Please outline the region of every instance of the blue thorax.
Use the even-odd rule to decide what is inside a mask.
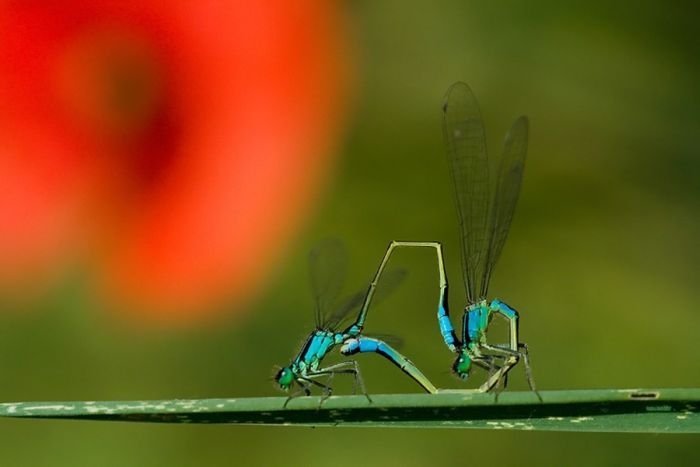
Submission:
[[[467,307],[463,318],[463,344],[466,348],[471,343],[483,343],[485,339],[485,335],[493,312],[500,312],[507,318],[517,318],[517,312],[512,308],[498,299],[494,299],[489,303],[485,300],[480,301]]]
[[[484,338],[485,333],[489,323],[490,310],[486,300],[482,300],[465,308],[465,313],[463,317],[463,326],[462,330],[463,334],[463,344],[465,347],[472,343],[481,342]]]
[[[340,333],[327,330],[316,330],[308,337],[299,353],[293,362],[292,366],[299,371],[303,372],[309,369],[313,370],[317,368],[320,362],[332,349],[336,345],[342,343],[346,338],[355,336],[348,335],[348,331],[352,328],[352,326],[344,332]]]

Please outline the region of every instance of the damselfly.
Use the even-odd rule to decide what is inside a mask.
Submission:
[[[498,299],[487,302],[487,296],[491,276],[507,237],[520,191],[528,140],[528,119],[524,115],[516,119],[506,136],[495,187],[495,196],[491,202],[489,176],[489,165],[485,140],[484,126],[476,99],[466,83],[458,82],[449,87],[443,107],[443,126],[450,172],[454,188],[461,236],[462,269],[467,301],[463,316],[461,339],[457,335],[449,316],[448,289],[441,244],[437,242],[392,242],[387,255],[396,247],[406,246],[431,247],[436,249],[440,278],[440,297],[437,317],[441,334],[447,347],[457,355],[451,369],[460,379],[467,380],[473,365],[489,370],[489,379],[478,388],[482,391],[491,390],[501,382],[505,385],[508,371],[522,359],[524,363],[529,387],[536,392],[531,370],[527,345],[519,341],[518,311]],[[505,344],[490,344],[487,339],[488,329],[494,315],[500,315],[509,322],[509,342]]]
[[[322,389],[324,396],[321,403],[332,394],[331,380],[335,374],[351,374],[354,378],[355,392],[358,388],[371,401],[365,389],[357,361],[347,360],[321,368],[321,362],[336,346],[341,345],[340,352],[345,356],[370,352],[382,355],[416,381],[426,392],[435,393],[437,389],[414,364],[390,345],[386,338],[373,337],[362,334],[369,307],[373,299],[378,300],[395,288],[406,274],[404,270],[394,270],[383,274],[388,257],[384,258],[366,292],[360,292],[338,302],[344,280],[347,258],[345,250],[339,241],[330,239],[321,243],[310,252],[309,259],[311,285],[315,303],[315,319],[316,329],[310,333],[296,357],[288,365],[277,372],[275,380],[281,389],[286,391],[296,384],[300,389],[286,400],[285,405],[294,397],[301,394],[310,395],[312,386]],[[360,307],[357,317],[350,325],[344,325],[351,313]],[[383,275],[381,287],[378,287],[378,279]],[[317,381],[326,378],[324,382]]]

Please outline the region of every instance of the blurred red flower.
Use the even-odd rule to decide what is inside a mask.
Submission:
[[[250,2],[245,1],[167,2],[117,0],[4,0],[0,5],[0,224],[0,280],[6,288],[31,281],[32,287],[49,283],[56,272],[77,258],[92,265],[96,284],[119,309],[175,320],[200,317],[222,303],[240,303],[257,285],[304,212],[327,165],[327,154],[341,118],[348,71],[340,8],[335,3],[318,0]]]

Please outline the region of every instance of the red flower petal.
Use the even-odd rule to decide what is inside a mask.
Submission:
[[[344,52],[337,9],[325,2],[172,2],[163,9],[162,2],[89,0],[56,2],[24,0],[0,6],[0,26],[9,40],[0,45],[0,144],[9,168],[0,175],[0,184],[10,187],[11,197],[0,200],[2,270],[26,263],[47,264],[57,259],[57,252],[80,242],[95,263],[105,289],[124,306],[156,316],[185,318],[200,315],[222,300],[242,301],[258,283],[301,217],[326,166],[327,148],[337,127],[344,79]]]

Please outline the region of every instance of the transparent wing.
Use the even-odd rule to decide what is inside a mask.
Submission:
[[[315,303],[315,321],[317,326],[322,326],[324,322],[324,316],[330,313],[337,301],[343,286],[347,269],[347,253],[341,241],[337,239],[324,239],[315,246],[309,253],[310,280],[312,293]]]
[[[529,126],[527,117],[521,116],[514,122],[505,139],[503,152],[498,173],[494,203],[492,207],[489,225],[489,244],[487,260],[481,287],[481,296],[486,297],[492,272],[499,258],[507,237],[521,189],[525,159],[527,151]]]
[[[324,329],[337,330],[351,314],[351,312],[360,308],[364,301],[367,291],[360,291],[344,299],[341,303],[331,315],[324,318],[322,316],[321,327]],[[374,295],[372,304],[375,305],[380,302],[392,293],[403,281],[407,275],[407,270],[400,268],[386,271],[382,276]]]
[[[385,299],[393,293],[407,277],[408,271],[404,268],[393,268],[384,272],[377,286],[373,299],[375,304]]]
[[[354,310],[358,310],[363,303],[366,292],[364,291],[359,291],[354,294],[349,296],[342,300],[333,313],[323,317],[320,326],[322,329],[335,330],[349,317]]]
[[[464,82],[458,82],[449,87],[443,107],[443,127],[447,150],[448,164],[453,181],[461,235],[463,277],[468,300],[471,304],[478,299],[477,293],[480,289],[477,280],[482,280],[486,259],[487,244],[486,235],[486,226],[488,214],[489,196],[488,164],[484,128],[477,101],[469,87]]]

